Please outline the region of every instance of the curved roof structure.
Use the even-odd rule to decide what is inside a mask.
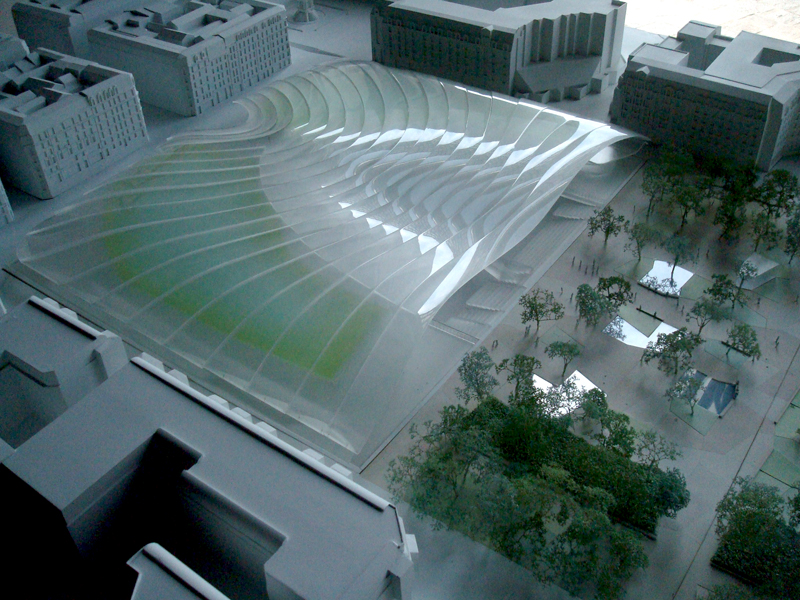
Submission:
[[[383,421],[393,401],[415,406],[421,399],[396,399],[391,392],[432,317],[459,288],[531,233],[544,218],[572,178],[598,151],[628,135],[614,128],[535,105],[371,63],[339,63],[285,79],[243,101],[249,116],[244,126],[178,139],[116,180],[94,192],[87,202],[51,218],[31,233],[18,252],[21,263],[46,280],[59,297],[70,297],[99,321],[146,346],[164,348],[196,367],[196,371],[240,390],[358,454],[377,427],[396,427]]]

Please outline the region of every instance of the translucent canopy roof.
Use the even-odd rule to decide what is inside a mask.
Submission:
[[[463,285],[534,230],[578,171],[601,149],[627,136],[617,129],[532,104],[373,64],[338,63],[283,80],[241,102],[250,114],[244,125],[224,131],[183,137],[92,194],[88,201],[44,222],[28,236],[17,254],[59,297],[72,299],[104,323],[150,348],[162,348],[197,368],[191,375],[230,385],[355,453],[361,452],[376,426],[392,429],[382,421],[394,398],[391,391],[435,312]]]

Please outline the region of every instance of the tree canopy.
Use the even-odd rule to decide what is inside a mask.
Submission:
[[[649,364],[652,360],[658,360],[658,368],[667,374],[676,375],[690,366],[693,352],[703,341],[700,335],[690,332],[687,328],[683,327],[673,332],[658,334],[656,341],[648,343],[642,356],[642,361]]]
[[[790,217],[787,221],[786,228],[785,252],[789,257],[789,264],[791,264],[793,259],[800,249],[800,205],[796,205]]]
[[[517,354],[512,358],[507,358],[501,361],[496,367],[496,373],[498,374],[505,372],[508,382],[514,386],[510,401],[514,403],[518,402],[523,395],[528,395],[532,393],[533,379],[534,372],[542,367],[541,363],[537,358],[526,356],[521,354]]]
[[[639,262],[642,257],[642,251],[644,247],[650,244],[656,245],[660,243],[661,235],[657,229],[645,222],[638,222],[631,225],[629,221],[625,222],[625,230],[629,237],[629,241],[624,246],[624,251],[631,251]]]
[[[665,395],[667,399],[688,406],[692,415],[694,414],[694,408],[696,396],[702,385],[702,381],[688,373],[687,373],[672,385],[667,391]]]
[[[672,210],[676,210],[679,214],[681,218],[678,233],[682,231],[687,222],[689,214],[693,213],[697,216],[701,216],[705,214],[707,198],[703,190],[692,183],[682,182],[673,186],[667,197],[668,204]]]
[[[571,341],[555,341],[548,345],[545,351],[548,357],[552,359],[557,358],[561,358],[564,363],[561,375],[562,379],[564,377],[567,367],[573,359],[580,355],[580,347],[576,342],[569,340]]]
[[[754,584],[758,597],[782,600],[800,597],[800,579],[797,575],[800,571],[800,535],[786,518],[787,513],[791,514],[791,504],[784,499],[778,489],[738,476],[731,487],[716,507],[717,522],[716,528],[719,544],[711,562]]]
[[[800,186],[797,178],[785,169],[772,169],[765,177],[754,199],[758,204],[762,206],[769,217],[773,219],[789,214],[796,205],[800,194]]]
[[[687,321],[694,320],[698,326],[698,335],[702,334],[703,328],[711,322],[718,322],[731,318],[731,311],[715,298],[703,294],[695,303],[689,311],[686,319]]]
[[[532,321],[536,323],[536,328],[538,331],[541,321],[553,320],[557,320],[562,318],[564,314],[564,306],[555,300],[553,293],[547,290],[536,288],[523,295],[519,300],[519,304],[522,308],[521,320],[523,324],[528,323]]]
[[[492,375],[495,365],[485,347],[481,346],[479,349],[466,354],[458,368],[458,372],[462,386],[455,389],[456,397],[467,406],[471,401],[480,402],[491,396],[492,391],[498,384],[497,379]]]
[[[757,213],[752,219],[753,237],[752,235],[753,247],[753,251],[756,252],[763,242],[767,250],[769,250],[778,246],[782,238],[783,231],[778,226],[773,216],[765,210]]]
[[[674,273],[675,269],[678,265],[697,262],[697,247],[695,242],[689,237],[682,235],[676,234],[663,240],[661,246],[672,257],[672,267],[670,275],[670,280],[674,280]]]
[[[621,215],[616,215],[610,206],[607,206],[601,210],[595,210],[593,216],[588,219],[588,233],[589,237],[593,237],[595,233],[602,232],[604,236],[604,246],[611,235],[616,237],[623,229],[625,218]]]
[[[715,274],[711,276],[713,281],[712,285],[704,290],[704,294],[708,296],[714,303],[723,304],[731,300],[731,310],[733,310],[737,301],[741,301],[737,293],[737,288],[733,281],[725,274]]]
[[[631,285],[624,277],[617,275],[606,278],[599,278],[596,291],[607,299],[611,304],[614,310],[618,309],[622,306],[633,301],[634,294],[631,290]]]
[[[736,323],[728,332],[728,337],[727,344],[729,348],[725,355],[729,354],[730,350],[734,349],[747,356],[751,357],[755,360],[761,358],[761,353],[756,332],[751,326],[745,323]]]
[[[600,293],[587,284],[581,284],[577,289],[576,297],[576,302],[578,310],[579,318],[584,320],[588,326],[595,326],[603,316],[611,317],[614,313],[615,308],[611,301]]]
[[[584,394],[569,382],[546,391],[530,386],[515,387],[506,405],[488,393],[470,410],[463,406],[444,407],[438,421],[426,423],[423,432],[413,429],[410,452],[392,462],[387,476],[392,494],[407,501],[414,511],[433,517],[438,525],[455,529],[478,540],[529,569],[541,581],[556,583],[571,593],[604,600],[613,600],[624,595],[624,582],[648,563],[638,536],[616,524],[617,520],[653,532],[660,517],[673,517],[690,501],[684,478],[676,469],[661,470],[659,461],[676,457],[668,445],[651,433],[640,439],[625,415],[610,410],[603,394],[598,389]],[[579,402],[598,422],[595,445],[572,433],[566,407],[574,407]],[[510,381],[517,382],[528,376],[536,363],[517,357],[495,367],[496,372],[508,373]],[[463,388],[474,388],[472,371],[487,372],[479,350],[477,355],[467,354],[461,371]]]

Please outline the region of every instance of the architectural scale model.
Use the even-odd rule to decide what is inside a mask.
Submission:
[[[7,194],[3,185],[2,181],[0,181],[0,213],[2,213],[3,219],[0,223],[0,226],[12,222],[14,219],[13,211],[8,198]]]
[[[782,157],[800,150],[800,50],[796,44],[743,31],[735,38],[721,36],[721,27],[691,21],[673,38],[668,38],[658,45],[643,44],[631,55],[626,69],[615,90],[610,112],[612,122],[646,135],[656,142],[663,142],[735,161],[754,161],[761,169],[768,170]]]
[[[160,153],[93,194],[93,199],[34,228],[19,251],[21,277],[33,276],[54,295],[75,299],[81,313],[164,358],[207,387],[246,404],[253,411],[278,421],[354,465],[365,461],[418,403],[418,376],[408,392],[399,385],[406,372],[422,372],[443,360],[456,362],[464,350],[451,348],[484,324],[437,316],[446,302],[480,273],[535,232],[544,238],[534,269],[519,267],[495,286],[504,294],[520,294],[515,286],[568,245],[601,199],[585,199],[562,224],[552,215],[567,185],[600,150],[629,138],[628,132],[537,105],[370,63],[336,63],[281,80],[241,101],[250,113],[244,126],[176,139]],[[92,263],[79,259],[91,252]]]
[[[4,181],[38,198],[50,198],[86,179],[144,144],[148,139],[146,127],[133,77],[129,74],[91,62],[44,49],[29,53],[25,42],[5,35],[0,40],[0,121],[0,157]]]
[[[531,99],[546,102],[569,98],[578,99],[590,92],[600,92],[616,80],[623,63],[620,55],[626,8],[626,4],[618,0],[550,0],[534,3],[523,0],[496,0],[479,4],[465,0],[380,0],[371,16],[373,60],[388,66],[410,69],[505,94],[530,94]]]
[[[166,372],[160,362],[145,355],[128,360],[120,338],[94,329],[51,300],[33,297],[0,319],[0,391],[4,400],[0,407],[0,484],[5,543],[14,548],[4,559],[8,585],[26,590],[27,598],[56,597],[158,599],[383,600],[409,598],[415,537],[407,534],[394,506],[354,481],[350,472],[310,449],[302,451],[240,409],[231,409],[223,399],[199,393],[176,371]],[[43,547],[47,548],[47,577],[37,577]]]
[[[166,1],[152,3],[143,8],[126,12],[91,30],[88,34],[92,56],[100,62],[132,73],[143,101],[185,116],[197,115],[262,82],[291,63],[285,11],[284,6],[260,0],[221,0],[218,5],[204,2]]]
[[[41,47],[81,58],[90,58],[87,37],[88,30],[100,24],[106,19],[125,11],[147,4],[149,0],[22,0],[11,7],[17,34],[32,48]]]

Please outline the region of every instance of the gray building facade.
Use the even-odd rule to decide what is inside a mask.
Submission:
[[[726,160],[755,162],[760,169],[768,170],[783,156],[800,151],[800,52],[796,44],[745,32],[734,38],[722,36],[720,27],[691,21],[678,34],[657,45],[643,44],[630,57],[627,67],[616,88],[610,110],[611,122],[648,136],[657,143],[667,143]]]
[[[528,94],[531,99],[545,102],[571,98],[578,99],[591,92],[599,92],[615,81],[622,66],[620,53],[626,8],[626,3],[616,0],[555,0],[527,5],[524,0],[514,1],[495,0],[478,8],[468,2],[449,2],[442,0],[381,0],[373,10],[371,18],[373,60],[388,66],[408,69],[507,94]]]
[[[125,11],[143,6],[149,0],[23,0],[13,5],[12,14],[18,35],[32,48],[42,47],[69,55],[90,59],[87,37],[88,30],[100,24],[106,19]]]
[[[204,2],[155,2],[143,8],[126,12],[91,30],[88,34],[92,56],[102,63],[132,73],[143,101],[185,116],[197,115],[261,83],[291,63],[285,12],[284,6],[260,0],[222,0],[218,5]]]
[[[215,396],[207,396],[192,387],[186,377],[144,354],[128,360],[120,338],[94,329],[50,299],[31,298],[0,319],[0,490],[0,514],[3,520],[6,586],[24,589],[27,598],[130,598],[134,600],[258,599],[283,600],[400,600],[410,598],[416,544],[391,503],[357,483],[347,470],[310,449],[303,450],[266,424]]]
[[[29,53],[26,44],[15,38],[0,38],[0,111],[0,158],[3,180],[38,198],[50,198],[85,180],[144,144],[148,139],[146,126],[132,75],[88,61],[43,49]]]

